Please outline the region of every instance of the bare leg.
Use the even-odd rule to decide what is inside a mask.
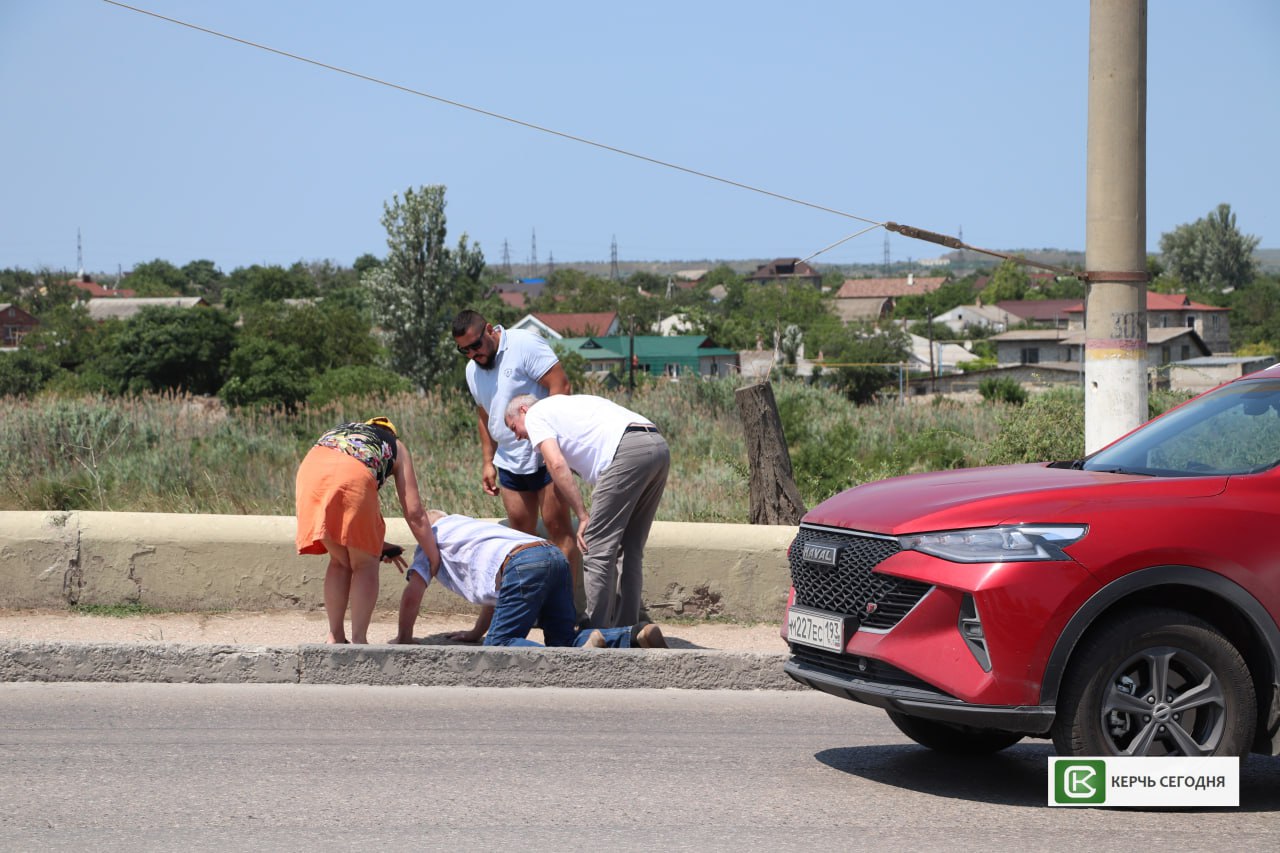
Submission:
[[[512,528],[533,535],[537,535],[536,531],[538,518],[538,492],[524,492],[501,488],[501,496],[509,524]]]
[[[330,557],[324,583],[324,599],[329,631],[326,642],[332,644],[344,644],[348,642],[345,632],[344,620],[350,592],[352,574],[350,564],[350,556],[346,547],[326,537],[322,541]]]
[[[398,632],[394,642],[405,644],[410,644],[414,643],[413,631],[427,585],[420,574],[412,571],[402,594],[398,618]]]
[[[355,549],[349,549],[352,563],[352,570],[350,586],[351,628],[351,642],[364,645],[368,642],[367,633],[379,592],[379,578],[380,556]]]

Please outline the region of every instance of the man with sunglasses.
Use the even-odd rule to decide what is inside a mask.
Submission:
[[[570,384],[554,351],[539,335],[521,330],[508,330],[488,323],[480,313],[466,308],[455,317],[451,331],[459,352],[468,359],[465,378],[477,407],[479,437],[483,456],[482,487],[486,495],[501,496],[509,525],[516,530],[535,535],[540,514],[549,540],[563,552],[571,567],[576,601],[582,602],[581,556],[577,549],[568,506],[557,493],[541,457],[527,442],[520,441],[506,426],[504,416],[509,400],[517,395],[530,394],[539,399],[555,394],[570,394]],[[493,607],[484,607],[474,628],[453,638],[476,643],[488,629],[493,613]]]

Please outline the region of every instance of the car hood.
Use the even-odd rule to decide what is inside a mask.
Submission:
[[[990,526],[1009,523],[1087,522],[1090,513],[1078,509],[1084,504],[1101,500],[1112,504],[1131,501],[1178,501],[1217,494],[1225,487],[1227,477],[1163,478],[1049,467],[1041,463],[943,471],[905,476],[872,483],[845,491],[817,505],[804,516],[803,523],[898,535],[906,533]]]

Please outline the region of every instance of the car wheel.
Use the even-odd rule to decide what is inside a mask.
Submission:
[[[1061,690],[1052,736],[1057,751],[1063,755],[1157,756],[1162,755],[1209,756],[1247,754],[1252,744],[1256,720],[1256,695],[1249,671],[1237,649],[1221,633],[1197,617],[1175,610],[1143,609],[1115,619],[1090,636],[1076,652]]]
[[[969,755],[988,754],[1002,750],[1022,740],[1022,735],[1004,731],[978,728],[920,718],[888,710],[888,716],[901,732],[917,743],[935,751],[952,754]]]

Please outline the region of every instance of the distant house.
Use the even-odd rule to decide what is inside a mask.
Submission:
[[[1192,302],[1186,294],[1165,294],[1148,290],[1146,294],[1147,322],[1149,328],[1192,328],[1213,354],[1225,354],[1231,351],[1229,339],[1229,309]],[[1077,300],[1067,312],[1070,319],[1068,328],[1085,329],[1085,305]]]
[[[524,308],[534,299],[541,295],[546,285],[545,279],[539,278],[532,278],[528,279],[519,279],[498,284],[493,289],[504,303],[514,308]]]
[[[10,303],[2,303],[0,307],[0,347],[15,347],[19,345],[23,337],[39,325],[39,321],[33,316],[24,310]]]
[[[104,321],[108,319],[129,319],[146,307],[162,307],[188,309],[209,304],[201,297],[131,297],[129,298],[92,298],[88,300],[87,307],[90,318],[96,321]]]
[[[997,364],[1001,366],[1042,364],[1073,365],[1082,370],[1085,330],[1038,329],[1008,331],[991,337],[997,348]],[[1209,349],[1194,330],[1189,328],[1148,328],[1147,341],[1147,353],[1148,367],[1153,369],[1195,357],[1211,355]]]
[[[1174,362],[1170,367],[1169,376],[1170,390],[1193,393],[1200,393],[1223,383],[1265,368],[1277,362],[1275,356],[1252,356],[1246,357],[1210,356]]]
[[[810,284],[816,287],[821,287],[822,275],[798,258],[780,258],[758,266],[755,272],[744,277],[746,282],[761,284],[775,282],[801,282]]]
[[[966,327],[973,327],[987,329],[997,333],[1007,330],[1009,323],[1009,315],[996,307],[979,304],[957,306],[946,312],[936,315],[932,318],[935,323],[945,325],[958,335],[963,333]]]
[[[136,292],[130,289],[104,287],[93,281],[91,277],[86,274],[69,280],[65,283],[84,292],[80,299],[105,298],[131,298]]]
[[[946,277],[918,277],[911,273],[905,277],[893,278],[847,279],[835,294],[834,309],[845,323],[863,320],[877,320],[890,316],[900,296],[929,293],[935,290],[947,281]]]
[[[1008,316],[1007,327],[1024,324],[1038,327],[1067,329],[1071,318],[1070,311],[1081,306],[1079,299],[1047,299],[1045,300],[1005,300],[997,302],[994,307]]]
[[[715,377],[738,372],[738,355],[735,351],[720,347],[704,335],[680,335],[676,336],[642,335],[630,336],[616,335],[560,339],[554,342],[555,346],[577,354],[588,360],[588,372],[601,373],[617,368],[625,373],[630,356],[634,352],[636,370],[650,375],[677,378],[688,376]]]
[[[675,286],[680,289],[691,289],[695,287],[704,280],[709,273],[708,269],[691,269],[673,272],[672,276]]]
[[[621,330],[618,312],[579,313],[543,313],[529,314],[512,324],[511,328],[531,331],[545,338],[555,340],[572,337],[609,336],[618,334]]]
[[[909,334],[909,368],[913,373],[942,374],[958,372],[960,363],[978,359],[977,355],[964,347],[956,344],[933,341],[919,335]]]

